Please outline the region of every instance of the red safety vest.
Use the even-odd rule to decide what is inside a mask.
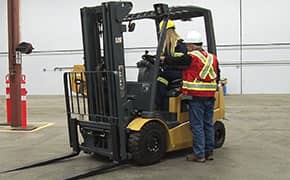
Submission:
[[[191,56],[192,60],[192,61],[189,67],[183,70],[183,80],[182,93],[185,94],[193,96],[208,97],[213,97],[215,96],[215,92],[217,88],[217,84],[216,80],[218,71],[217,68],[218,61],[216,56],[206,52],[207,51],[198,50],[200,51],[194,51],[187,53]]]

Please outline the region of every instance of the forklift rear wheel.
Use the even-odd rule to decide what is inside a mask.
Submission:
[[[225,128],[224,124],[220,121],[216,121],[214,125],[215,133],[215,148],[221,148],[223,146],[225,139]]]
[[[138,165],[149,165],[160,161],[160,160],[164,155],[166,151],[166,132],[164,126],[157,122],[149,122],[142,127],[140,131],[131,133],[129,136],[128,144],[129,152],[132,153],[132,161]]]

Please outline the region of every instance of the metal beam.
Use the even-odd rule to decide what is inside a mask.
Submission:
[[[11,125],[13,127],[21,127],[21,79],[22,69],[21,64],[17,64],[16,61],[16,48],[18,45],[20,40],[19,19],[19,0],[7,0],[8,8],[8,44],[9,48],[8,52],[9,56],[9,70],[10,84],[11,92],[10,90],[11,106],[11,116],[12,120]]]

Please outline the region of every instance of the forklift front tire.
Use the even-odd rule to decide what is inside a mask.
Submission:
[[[136,132],[132,132],[129,136],[128,143],[128,147],[129,151],[132,155],[132,159],[134,164],[141,165],[149,165],[154,163],[159,162],[164,155],[166,151],[166,131],[164,127],[160,123],[156,122],[149,122],[142,127],[140,131]]]

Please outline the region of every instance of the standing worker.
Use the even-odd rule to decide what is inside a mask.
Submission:
[[[194,31],[190,31],[184,41],[188,50],[188,55],[191,59],[185,58],[181,61],[173,57],[161,57],[161,60],[164,60],[166,64],[176,65],[181,63],[187,67],[183,69],[183,80],[182,93],[191,96],[192,98],[189,102],[189,116],[191,128],[193,136],[193,154],[188,155],[186,158],[188,161],[205,162],[205,160],[213,160],[213,152],[215,144],[213,120],[214,107],[215,99],[215,94],[217,87],[217,83],[220,76],[220,72],[217,58],[216,56],[205,51],[202,47],[202,39],[200,33]]]
[[[168,98],[167,94],[168,90],[168,86],[171,81],[178,79],[182,79],[182,71],[176,67],[170,67],[166,65],[164,65],[158,76],[157,81],[157,96],[156,103],[160,110],[168,110],[169,99]],[[187,49],[185,44],[184,44],[182,39],[180,37],[175,30],[175,25],[174,21],[170,20],[169,19],[166,28],[166,34],[163,48],[162,53],[163,56],[168,57],[170,56],[175,57],[180,57],[187,53]],[[161,30],[163,26],[163,21],[161,21],[159,25],[159,29]]]

